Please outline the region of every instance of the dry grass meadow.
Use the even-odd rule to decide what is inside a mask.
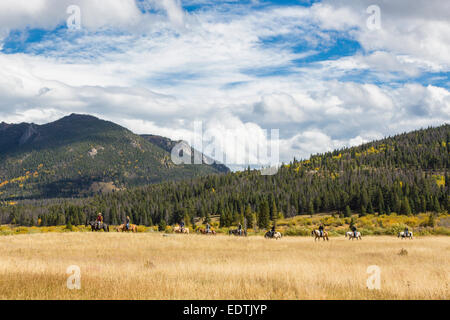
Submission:
[[[412,240],[401,240],[389,236],[366,237],[361,241],[349,241],[342,237],[334,237],[328,242],[315,242],[311,237],[287,237],[277,241],[254,236],[246,238],[221,236],[183,235],[152,233],[123,234],[115,233],[75,233],[62,233],[29,234],[0,237],[0,299],[449,299],[450,237],[423,237]],[[69,265],[78,265],[81,270],[81,290],[69,290],[66,285],[67,277],[66,270]],[[369,265],[378,265],[381,269],[381,290],[368,290],[365,282],[369,276],[366,272]],[[407,251],[407,255],[398,255],[403,248]]]

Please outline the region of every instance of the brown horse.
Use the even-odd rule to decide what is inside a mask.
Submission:
[[[322,236],[319,230],[313,230],[311,234],[315,237],[314,240],[316,241],[318,239],[323,238],[324,242],[325,240],[329,241],[328,234],[328,232],[327,231],[323,231],[323,232]]]
[[[173,228],[173,231],[176,233],[180,233],[189,234],[189,229],[187,228],[183,228],[182,230],[180,226],[177,226]]]
[[[209,234],[207,231],[206,233],[206,229],[202,228],[198,228],[196,232],[198,233],[205,234],[216,235],[216,232],[214,230],[210,230]]]
[[[137,231],[137,226],[132,224],[131,223],[129,229],[127,229],[125,224],[123,224],[121,225],[117,227],[116,226],[116,231],[119,232],[127,232],[132,231],[130,232],[136,233]]]

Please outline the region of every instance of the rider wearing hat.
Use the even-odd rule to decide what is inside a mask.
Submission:
[[[180,231],[183,232],[184,231],[185,225],[184,220],[181,220],[180,225]]]
[[[102,213],[99,212],[97,216],[96,223],[97,223],[97,227],[100,228],[102,223],[103,223],[103,218]]]
[[[274,223],[271,229],[271,236],[273,237],[275,234],[275,225]]]

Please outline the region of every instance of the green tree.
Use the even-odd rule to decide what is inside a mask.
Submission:
[[[270,223],[270,211],[269,206],[266,199],[264,199],[259,209],[259,215],[258,224],[259,228],[263,229],[267,229],[269,227]]]
[[[351,210],[348,204],[345,209],[345,213],[344,216],[347,217],[351,217],[352,213],[351,214]]]
[[[314,213],[314,205],[312,200],[310,200],[308,206],[308,214],[313,215]]]
[[[402,200],[401,205],[400,214],[407,215],[411,215],[412,212],[409,201],[407,197],[406,197]]]
[[[165,231],[165,230],[167,226],[166,221],[163,219],[162,218],[158,225],[158,230],[161,231]]]

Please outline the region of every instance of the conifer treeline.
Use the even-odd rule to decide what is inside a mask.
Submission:
[[[2,223],[15,223],[23,225],[35,225],[39,221],[41,225],[82,224],[87,220],[94,219],[97,212],[102,212],[107,223],[120,224],[128,214],[134,223],[146,225],[178,223],[183,218],[188,224],[196,217],[208,218],[211,214],[219,214],[221,226],[229,226],[245,219],[249,227],[256,224],[261,228],[267,228],[273,220],[280,216],[290,217],[301,214],[312,214],[322,212],[339,212],[347,215],[351,212],[357,212],[362,215],[377,212],[384,214],[395,212],[401,214],[415,214],[428,211],[443,212],[449,210],[448,165],[450,126],[444,125],[437,128],[430,128],[396,136],[360,146],[312,156],[309,160],[301,161],[296,160],[281,167],[275,176],[262,176],[256,170],[219,175],[215,175],[178,182],[168,182],[102,195],[87,199],[63,200],[36,203],[30,202],[0,209]]]

